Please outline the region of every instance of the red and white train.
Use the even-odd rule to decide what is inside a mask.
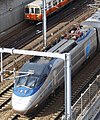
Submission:
[[[25,18],[26,20],[37,21],[41,21],[42,20],[42,16],[43,4],[43,0],[38,0],[34,1],[30,3],[25,6]],[[73,0],[46,0],[46,14],[47,16],[53,13],[59,9],[67,4]]]

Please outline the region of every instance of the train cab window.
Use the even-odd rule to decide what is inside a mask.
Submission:
[[[35,14],[40,14],[40,9],[39,8],[35,8]]]
[[[28,87],[33,87],[31,88],[36,87],[37,82],[39,81],[39,77],[38,76],[34,76],[32,75],[30,76],[29,76],[25,85]]]
[[[29,13],[29,8],[26,7],[25,9],[25,13]]]
[[[35,13],[34,10],[34,8],[31,8],[31,13]]]
[[[21,73],[18,75],[21,77],[17,78],[16,77],[15,84],[17,86],[25,86],[27,80],[27,76],[23,76],[26,75]]]

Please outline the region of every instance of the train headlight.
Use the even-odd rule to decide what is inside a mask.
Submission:
[[[50,64],[49,67],[52,68],[52,64]]]
[[[29,18],[29,15],[26,15],[26,18]]]
[[[20,90],[20,93],[24,92],[22,91],[24,90]]]
[[[27,90],[25,90],[24,93],[27,93]]]
[[[36,15],[36,19],[39,20],[41,20],[39,15]]]

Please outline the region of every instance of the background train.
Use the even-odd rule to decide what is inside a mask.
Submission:
[[[19,77],[16,78],[13,90],[12,99],[12,109],[18,113],[25,115],[27,115],[29,114],[38,108],[42,102],[44,102],[46,99],[52,92],[53,91],[65,81],[63,81],[64,77],[64,64],[63,60],[55,58],[37,57],[39,58],[31,60],[24,64],[20,70]],[[88,58],[93,56],[100,48],[100,22],[96,21],[98,20],[92,21],[93,18],[94,20],[93,15],[91,18],[86,20],[86,22],[83,22],[79,29],[72,29],[69,34],[71,35],[66,37],[66,36],[62,39],[56,44],[51,48],[47,51],[50,52],[69,53],[71,54],[72,74],[74,74],[76,70],[78,70],[80,67]],[[78,39],[74,40],[75,37],[74,36],[78,34],[81,33],[77,38]],[[99,16],[97,16],[97,12],[96,15],[96,20]],[[74,31],[74,32],[71,31],[75,30]]]
[[[34,1],[30,3],[25,6],[25,18],[26,20],[35,21],[41,21],[42,20],[43,6],[43,1],[41,0],[38,0]],[[46,14],[47,16],[53,13],[59,9],[67,4],[73,0],[46,0]]]

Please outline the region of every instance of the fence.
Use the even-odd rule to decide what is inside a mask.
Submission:
[[[77,120],[75,119],[80,120],[81,120],[84,115],[84,110],[86,114],[86,110],[87,110],[92,107],[97,98],[98,98],[98,96],[100,100],[100,78],[100,75],[98,75],[94,82],[91,84],[89,86],[84,93],[81,94],[81,96],[77,101],[72,107],[72,113],[71,120]],[[95,113],[94,109],[93,111],[92,113],[91,111],[91,115],[89,114],[88,116],[88,120],[91,118],[92,114],[95,114],[93,113],[94,111]],[[100,104],[98,104],[95,106],[95,111],[96,110],[96,108],[100,108]],[[70,120],[70,118],[67,119]]]

